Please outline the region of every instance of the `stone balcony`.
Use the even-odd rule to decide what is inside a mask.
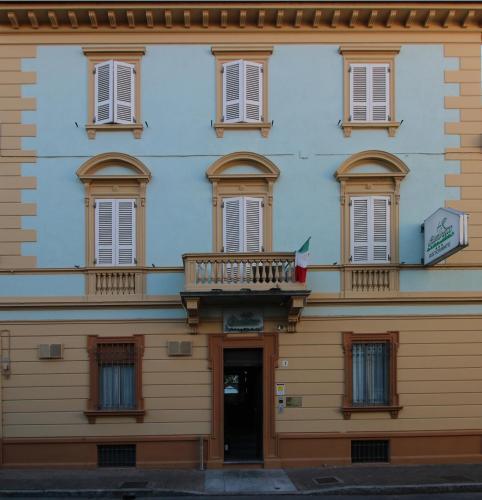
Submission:
[[[307,285],[295,281],[295,253],[288,253],[275,252],[271,253],[221,253],[199,254],[187,254],[183,255],[185,274],[185,291],[202,291],[213,290],[232,291],[247,289],[255,291],[268,290],[275,288],[286,290],[305,289]]]
[[[267,305],[283,306],[288,312],[288,330],[293,331],[309,294],[305,284],[295,281],[295,254],[291,252],[260,252],[256,253],[225,253],[183,254],[185,277],[185,290],[181,294],[183,304],[188,314],[188,323],[195,329],[199,321],[199,310],[201,305],[220,307],[228,306],[257,307]]]

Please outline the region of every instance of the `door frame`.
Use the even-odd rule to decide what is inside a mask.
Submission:
[[[263,403],[263,422],[262,426],[263,438],[263,460],[265,468],[279,467],[280,463],[279,459],[277,437],[275,429],[275,369],[278,363],[278,335],[274,333],[265,333],[260,336],[237,336],[233,337],[223,334],[209,335],[209,361],[212,374],[212,403],[211,434],[209,438],[207,464],[208,468],[222,468],[224,464],[224,349],[243,349],[258,348],[262,349]]]

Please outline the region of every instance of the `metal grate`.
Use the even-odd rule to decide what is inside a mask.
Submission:
[[[136,445],[98,445],[98,467],[136,467]]]
[[[352,463],[372,463],[389,462],[389,440],[351,440],[351,451]]]
[[[135,379],[136,345],[133,343],[102,343],[97,345],[97,359],[99,370],[99,409],[108,410],[127,410],[136,408],[136,377]]]

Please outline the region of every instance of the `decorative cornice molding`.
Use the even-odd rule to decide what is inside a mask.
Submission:
[[[226,54],[238,53],[239,52],[243,53],[247,52],[252,53],[261,53],[269,55],[273,53],[273,45],[216,45],[211,48],[211,52],[215,55]]]
[[[399,45],[370,44],[369,44],[347,44],[339,46],[339,54],[360,54],[385,53],[390,53],[397,54],[400,52],[401,46]]]
[[[394,155],[384,151],[372,150],[368,150],[357,153],[349,157],[335,172],[335,176],[337,180],[346,179],[379,177],[380,178],[388,177],[389,178],[404,178],[410,171],[403,161]],[[385,172],[360,172],[352,171],[355,167],[370,163],[375,163],[383,166],[388,170]]]
[[[111,54],[119,55],[120,54],[130,54],[145,55],[146,51],[145,46],[86,46],[82,48],[84,55]]]
[[[138,159],[124,153],[110,152],[97,155],[84,162],[77,170],[77,175],[82,182],[88,182],[94,180],[134,179],[140,182],[150,182],[151,174],[148,168]],[[132,175],[118,175],[100,176],[95,174],[101,169],[112,165],[126,167],[132,171]]]
[[[266,180],[275,180],[280,176],[280,171],[276,165],[267,158],[256,153],[243,151],[228,154],[215,161],[208,169],[206,175],[211,182],[222,179],[233,179],[242,180],[260,178]],[[260,173],[252,174],[234,174],[227,172],[231,167],[245,163],[258,169]]]
[[[223,31],[229,30],[244,31],[281,31],[354,30],[380,31],[393,30],[416,30],[421,31],[446,30],[480,30],[482,23],[482,5],[478,2],[438,2],[427,5],[423,2],[364,2],[300,3],[226,2],[220,3],[202,2],[168,3],[151,1],[137,2],[66,2],[53,3],[44,2],[4,3],[0,8],[0,32],[23,31],[44,31],[62,33],[69,31],[146,31],[204,31],[208,30]]]

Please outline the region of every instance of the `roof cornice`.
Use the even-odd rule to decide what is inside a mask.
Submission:
[[[337,1],[333,2],[263,2],[256,1],[238,2],[117,2],[35,2],[3,2],[0,6],[0,32],[40,31],[45,32],[114,31],[175,32],[188,30],[202,32],[207,30],[224,31],[228,30],[245,31],[299,31],[304,32],[340,30],[348,31],[357,30],[385,31],[390,30],[405,30],[418,31],[449,30],[480,31],[482,26],[482,2],[402,2],[398,1],[386,2]]]

